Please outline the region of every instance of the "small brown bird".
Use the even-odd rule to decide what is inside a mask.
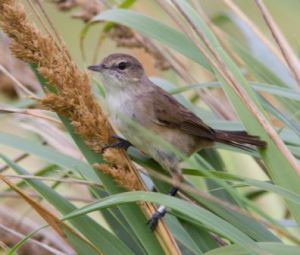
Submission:
[[[137,148],[143,151],[157,161],[165,169],[169,171],[176,177],[181,176],[179,164],[183,159],[176,151],[176,150],[187,157],[200,149],[211,146],[216,142],[247,150],[251,149],[251,145],[262,147],[266,146],[265,142],[259,139],[259,137],[250,135],[243,131],[228,131],[213,129],[206,124],[197,116],[162,89],[149,80],[141,63],[135,58],[126,54],[113,54],[108,56],[98,65],[89,66],[88,69],[95,71],[100,73],[106,92],[106,98],[107,106],[112,122],[125,138]],[[165,207],[160,207],[150,223],[155,228],[157,219],[165,214]],[[157,140],[154,136],[145,134],[144,129],[159,137]],[[172,190],[172,195],[176,194],[177,188]],[[165,143],[159,143],[160,138]],[[172,146],[165,146],[166,143]],[[174,151],[170,147],[176,148]]]

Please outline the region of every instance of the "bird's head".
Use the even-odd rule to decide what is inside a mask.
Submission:
[[[88,67],[88,69],[96,72],[100,73],[104,83],[105,87],[108,88],[114,86],[114,87],[123,88],[137,84],[142,80],[145,74],[144,69],[141,63],[135,58],[127,54],[111,54],[103,59],[101,63],[96,65],[92,65]]]

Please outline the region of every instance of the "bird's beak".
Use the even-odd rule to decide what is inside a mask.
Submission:
[[[88,69],[92,71],[101,72],[103,70],[103,66],[100,64],[98,65],[92,65],[88,66]]]

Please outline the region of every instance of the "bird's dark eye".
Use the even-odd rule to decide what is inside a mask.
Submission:
[[[118,69],[122,70],[126,69],[127,65],[128,66],[126,62],[123,61],[118,64]]]

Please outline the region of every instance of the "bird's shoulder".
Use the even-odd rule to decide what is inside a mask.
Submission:
[[[192,135],[199,136],[210,139],[213,139],[214,134],[214,130],[203,122],[200,118],[193,113],[180,103],[166,91],[155,85],[150,93],[152,94],[151,96],[153,104],[154,116],[154,120],[158,125],[162,125],[174,128],[178,128],[185,133]]]

